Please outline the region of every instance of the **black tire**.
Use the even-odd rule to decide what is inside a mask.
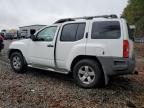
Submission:
[[[103,74],[101,69],[99,65],[96,61],[89,59],[85,59],[81,60],[75,65],[73,69],[73,73],[74,79],[77,85],[83,88],[88,88],[99,87],[101,83],[102,81],[103,83]],[[94,81],[90,81],[92,82],[88,84],[85,83],[89,80],[87,79],[89,78],[87,78],[84,80],[87,80],[82,82],[82,80],[80,80],[81,75],[78,73],[80,73],[80,69],[83,69],[84,66],[84,69],[86,65],[87,66],[91,69],[87,69],[90,71],[91,70],[95,71],[92,73],[96,76],[93,76],[93,80]],[[89,75],[90,78],[89,79],[92,79],[92,78],[91,76]],[[85,75],[82,76],[85,77]]]
[[[13,70],[17,73],[25,73],[27,70],[27,64],[25,59],[21,53],[19,52],[13,52],[10,57],[10,63]],[[19,58],[20,65],[19,63],[19,65],[17,64],[19,68],[16,68],[16,65],[14,65],[14,58]]]

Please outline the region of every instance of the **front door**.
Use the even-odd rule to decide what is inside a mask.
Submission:
[[[36,41],[31,41],[31,43],[29,47],[29,56],[30,61],[33,65],[37,65],[38,67],[43,66],[55,67],[54,60],[54,52],[55,38],[58,31],[58,26],[49,26],[51,27],[47,27],[42,30],[41,31],[37,33],[36,37]]]

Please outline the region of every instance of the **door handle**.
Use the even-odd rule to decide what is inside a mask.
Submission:
[[[50,44],[48,45],[46,46],[48,47],[54,47],[54,45]]]

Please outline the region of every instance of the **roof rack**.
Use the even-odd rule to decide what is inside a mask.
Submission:
[[[82,19],[91,20],[94,18],[118,18],[117,15],[111,14],[113,15],[107,15],[95,16],[91,16],[81,17],[69,18],[61,19],[55,22],[55,24],[59,23],[63,23],[69,21],[74,21],[78,19]]]

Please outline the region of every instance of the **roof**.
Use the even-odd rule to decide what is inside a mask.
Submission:
[[[18,27],[21,28],[26,27],[37,26],[48,26],[46,25],[35,24],[35,25],[24,26]]]

